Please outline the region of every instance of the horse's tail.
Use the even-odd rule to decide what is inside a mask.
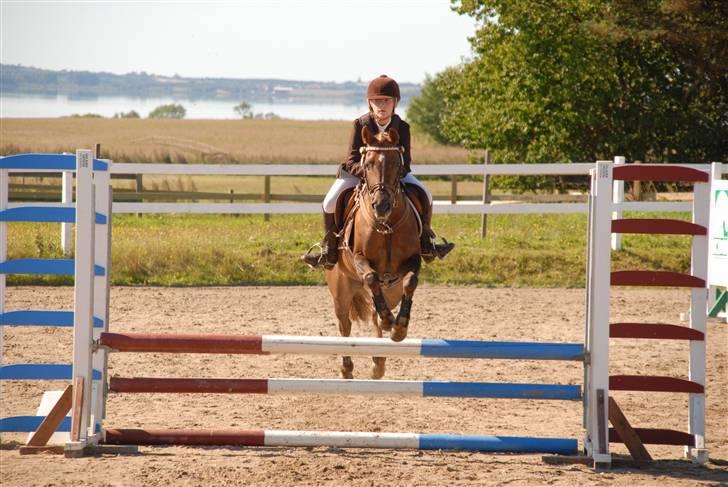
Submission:
[[[349,316],[352,321],[358,321],[365,322],[370,320],[374,309],[370,300],[361,291],[354,294],[350,311]]]

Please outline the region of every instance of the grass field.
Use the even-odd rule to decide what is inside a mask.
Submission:
[[[102,146],[102,156],[118,162],[229,163],[340,163],[345,154],[350,130],[350,122],[325,121],[321,122],[281,120],[182,120],[57,118],[53,119],[0,119],[0,155],[33,152],[75,152],[75,148]],[[197,176],[174,176],[153,175],[144,177],[144,191],[207,192],[225,194],[232,190],[235,194],[263,194],[263,177]],[[480,162],[482,154],[469,152],[459,147],[439,145],[414,131],[412,146],[415,163],[463,163],[473,160]],[[333,179],[325,177],[274,177],[271,181],[272,194],[307,195],[323,195],[328,191]],[[476,198],[482,194],[482,179],[459,178],[457,191],[460,197]],[[450,199],[451,182],[446,178],[423,178],[436,199]],[[11,178],[11,191],[16,190],[18,184],[60,186],[60,178],[16,178]],[[114,180],[114,190],[134,190],[136,182],[128,180]]]
[[[270,222],[263,222],[262,216],[214,216],[194,215],[137,217],[129,215],[113,217],[112,282],[118,285],[183,285],[324,284],[324,272],[310,270],[298,260],[310,244],[321,237],[320,216],[273,216]],[[436,216],[434,223],[436,230],[458,245],[445,261],[423,266],[422,278],[426,284],[501,287],[580,287],[584,286],[586,215],[507,215],[488,218],[488,240],[479,239],[480,216]],[[623,251],[614,254],[614,269],[635,268],[682,271],[689,271],[689,237],[625,235]],[[61,258],[59,224],[17,224],[9,224],[9,258]],[[9,276],[9,283],[71,283],[70,279],[61,277]]]
[[[0,120],[0,155],[30,152],[46,152],[50,153],[73,152],[79,148],[92,148],[101,143],[103,157],[119,162],[234,163],[340,163],[346,153],[351,123],[343,121],[243,120],[185,120],[59,118],[51,119],[4,119]],[[464,163],[471,155],[462,148],[437,144],[413,130],[412,139],[413,162],[418,163]]]

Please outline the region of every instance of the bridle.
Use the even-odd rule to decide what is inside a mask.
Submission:
[[[394,190],[385,184],[386,169],[386,165],[383,166],[380,177],[380,181],[374,185],[370,186],[366,175],[367,171],[367,167],[365,163],[367,152],[391,152],[396,151],[399,155],[399,164],[396,170],[400,176],[404,167],[404,158],[403,160],[404,147],[400,146],[381,147],[368,145],[361,147],[359,151],[362,156],[360,161],[364,174],[364,188],[368,191],[369,195],[372,200],[377,191],[385,191],[393,201],[393,207],[397,207],[398,201],[397,197],[401,189],[401,183],[397,183]]]
[[[364,180],[360,188],[367,191],[372,208],[364,208],[364,216],[373,223],[375,230],[379,233],[386,235],[390,235],[406,220],[406,214],[401,217],[399,221],[392,224],[388,221],[383,221],[373,216],[374,206],[374,195],[379,191],[384,191],[392,200],[392,208],[396,208],[399,204],[399,196],[403,189],[400,179],[404,170],[404,147],[399,145],[386,147],[382,147],[369,145],[360,148],[359,152],[362,156],[360,161],[364,174]],[[380,180],[375,184],[370,186],[367,176],[366,154],[369,152],[395,152],[399,153],[399,164],[397,168],[397,182],[394,188],[389,187],[385,182],[386,170],[385,172],[386,164],[382,169]],[[384,158],[384,153],[379,155]]]

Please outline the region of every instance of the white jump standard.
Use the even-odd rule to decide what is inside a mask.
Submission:
[[[611,417],[622,414],[608,391],[628,390],[632,391],[689,393],[688,432],[658,429],[626,427],[642,443],[684,445],[688,456],[698,463],[705,463],[709,457],[705,445],[705,336],[707,313],[707,288],[709,201],[711,182],[720,178],[721,170],[719,162],[709,166],[643,165],[613,165],[607,161],[600,161],[591,172],[591,192],[589,198],[589,223],[587,265],[587,321],[585,346],[587,355],[584,392],[585,398],[586,450],[597,464],[608,464],[611,460],[608,443],[627,441],[616,429],[617,423]],[[613,219],[612,193],[615,181],[663,181],[692,183],[694,187],[692,222],[664,219]],[[615,285],[626,286],[676,286],[690,289],[690,327],[658,323],[610,323],[610,287]],[[692,237],[690,273],[636,270],[611,272],[610,236],[614,233],[631,233],[661,235],[687,235]],[[668,339],[687,340],[690,344],[688,379],[647,375],[629,375],[609,376],[609,338],[632,339]],[[629,450],[636,459],[636,452],[647,459],[652,459],[640,444]],[[612,422],[616,428],[608,428],[608,421]]]
[[[0,158],[0,259],[0,358],[2,354],[2,327],[7,326],[47,326],[74,327],[74,355],[72,364],[13,364],[2,366],[0,376],[1,380],[73,380],[84,385],[76,400],[84,406],[76,408],[76,428],[71,428],[69,419],[58,418],[58,431],[70,431],[75,441],[69,444],[69,448],[82,448],[99,442],[105,402],[103,382],[106,377],[106,354],[103,350],[92,354],[91,344],[101,332],[108,329],[108,285],[110,254],[110,226],[111,212],[110,161],[94,159],[92,150],[78,150],[76,155],[24,154]],[[29,222],[74,223],[76,227],[75,259],[21,259],[9,260],[7,254],[7,226],[9,222]],[[5,278],[7,274],[73,275],[75,280],[74,311],[36,310],[17,310],[9,311],[5,309]],[[27,172],[75,172],[76,203],[12,203],[8,201],[9,177],[14,171]],[[43,416],[14,416],[0,419],[0,431],[37,432],[39,425],[47,419]]]

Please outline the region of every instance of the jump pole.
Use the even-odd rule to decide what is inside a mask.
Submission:
[[[500,342],[429,339],[406,339],[401,342],[394,342],[386,338],[304,336],[271,335],[255,336],[231,335],[215,335],[119,333],[102,333],[97,344],[117,352],[198,353],[225,354],[264,354],[283,353],[337,355],[368,355],[381,357],[392,356],[416,356],[444,358],[480,358],[495,359],[583,361],[584,349],[583,344],[557,343]]]
[[[360,395],[390,395],[424,397],[497,398],[515,399],[560,400],[578,400],[582,398],[581,385],[492,383],[436,381],[360,380],[332,379],[247,379],[129,378],[111,377],[109,383],[109,393],[209,393],[232,394],[337,394]]]
[[[284,446],[295,447],[379,448],[433,450],[460,450],[486,452],[525,453],[548,453],[568,455],[577,453],[577,439],[519,437],[503,436],[408,433],[387,433],[272,430],[239,431],[231,430],[183,430],[105,429],[105,443],[123,445],[186,445],[276,447]]]

